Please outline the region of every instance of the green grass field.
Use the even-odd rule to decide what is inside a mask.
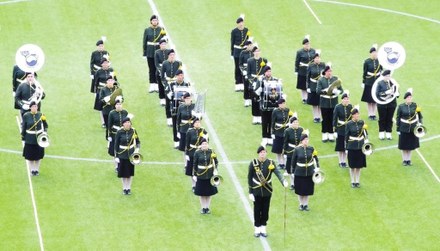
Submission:
[[[0,101],[2,120],[0,128],[0,250],[59,250],[389,250],[437,250],[439,243],[438,238],[440,198],[440,184],[433,173],[440,175],[438,148],[440,129],[435,124],[439,114],[436,101],[440,88],[435,81],[440,63],[438,41],[440,34],[440,12],[436,0],[399,0],[306,1],[320,20],[321,25],[302,1],[243,1],[221,0],[199,1],[155,1],[159,13],[186,69],[186,74],[199,90],[208,89],[206,111],[210,122],[204,122],[211,136],[211,145],[220,155],[220,172],[225,179],[213,201],[211,215],[199,215],[199,199],[190,192],[190,179],[183,175],[183,158],[181,153],[173,149],[172,132],[166,125],[165,115],[156,94],[147,94],[147,64],[142,58],[142,34],[153,12],[148,0],[112,1],[33,0],[20,2],[0,0],[0,79],[3,89]],[[360,102],[362,65],[372,44],[396,41],[403,45],[407,55],[405,64],[393,74],[403,92],[410,87],[414,88],[414,99],[421,107],[428,133],[418,153],[413,152],[413,167],[402,167],[396,138],[390,142],[377,140],[377,123],[368,121],[371,142],[379,149],[367,159],[368,167],[362,171],[362,189],[351,189],[348,170],[339,168],[333,145],[320,143],[320,126],[312,122],[311,107],[302,104],[293,71],[295,53],[306,33],[311,35],[312,47],[322,50],[323,61],[332,61],[334,74],[342,79],[344,89],[350,89],[352,104],[361,104],[361,117],[366,118],[366,104]],[[240,196],[247,193],[247,167],[261,140],[261,127],[251,125],[250,108],[243,108],[242,93],[233,92],[233,64],[229,52],[230,33],[240,13],[246,13],[246,25],[261,48],[263,56],[272,62],[273,75],[283,80],[288,107],[298,112],[301,126],[311,130],[311,144],[319,151],[321,167],[327,173],[326,182],[318,187],[310,202],[311,211],[306,213],[297,211],[298,201],[291,191],[286,191],[276,182],[270,213],[267,243],[254,238],[252,221]],[[120,180],[115,177],[97,111],[92,110],[94,97],[89,91],[90,82],[88,65],[95,43],[103,34],[107,37],[106,49],[110,52],[112,64],[124,91],[124,108],[135,115],[133,125],[140,134],[141,148],[145,163],[137,167],[131,196],[122,196]],[[37,44],[45,51],[46,63],[38,75],[46,93],[42,108],[48,119],[51,144],[42,163],[41,176],[31,178],[43,243],[40,245],[25,162],[21,154],[21,145],[11,91],[11,77],[17,48],[26,43]],[[283,216],[287,202],[287,217]]]

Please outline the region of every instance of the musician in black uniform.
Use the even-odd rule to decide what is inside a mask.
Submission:
[[[179,61],[175,59],[175,52],[172,48],[169,52],[167,60],[163,61],[161,72],[161,77],[162,83],[165,87],[166,86],[170,83],[174,82],[176,79],[175,75],[176,75],[177,70],[181,69],[182,65],[183,64]],[[166,102],[165,109],[166,116],[167,120],[167,125],[171,127],[172,125],[171,108],[170,110],[169,102]]]
[[[253,57],[249,58],[247,62],[247,77],[249,84],[254,91],[256,89],[255,86],[259,78],[263,73],[264,66],[268,63],[267,59],[260,57],[261,52],[257,45],[255,44],[252,50],[253,54]],[[252,124],[262,124],[261,118],[260,105],[259,103],[260,99],[260,95],[253,95],[255,93],[252,93],[252,112],[253,119]]]
[[[314,119],[314,123],[321,123],[321,111],[319,105],[320,95],[316,92],[317,82],[321,76],[321,72],[325,69],[325,63],[321,61],[320,51],[317,50],[313,58],[313,62],[308,65],[307,72],[307,104],[312,105],[312,112]]]
[[[211,214],[210,205],[212,196],[218,193],[217,187],[211,184],[210,180],[214,175],[218,175],[218,162],[216,154],[213,150],[209,148],[208,142],[206,138],[202,138],[200,142],[200,149],[196,150],[194,154],[193,165],[193,178],[196,182],[194,194],[201,197],[200,198],[201,209],[200,214]]]
[[[179,141],[179,145],[178,149],[181,151],[185,152],[186,144],[186,135],[188,131],[192,124],[192,112],[195,106],[192,102],[191,94],[187,91],[183,96],[183,103],[182,103],[178,106],[176,118],[177,131],[179,132],[180,136]]]
[[[273,143],[271,127],[272,123],[272,111],[278,106],[278,102],[282,97],[281,83],[278,80],[278,79],[272,76],[271,68],[269,66],[265,66],[262,71],[263,77],[259,78],[258,79],[254,86],[254,94],[259,97],[259,103],[262,125],[262,141],[261,145],[266,147],[266,143],[272,145]]]
[[[278,108],[276,108],[272,111],[271,122],[271,129],[273,141],[273,145],[271,151],[277,155],[277,160],[281,169],[284,169],[286,164],[283,152],[284,136],[284,131],[288,126],[289,118],[294,114],[290,109],[286,107],[286,103],[285,99],[281,98],[277,101],[278,105]]]
[[[19,85],[24,82],[26,81],[26,73],[22,70],[16,65],[15,64],[13,68],[12,81],[12,87],[14,102],[14,107],[15,109],[19,109],[21,108],[15,101],[15,97],[16,91]]]
[[[244,45],[246,46],[246,49],[241,51],[239,58],[239,67],[241,71],[242,75],[242,82],[244,85],[243,94],[244,102],[244,106],[247,107],[251,105],[252,91],[252,87],[249,83],[247,73],[247,60],[252,57],[253,57],[252,48],[253,50],[253,44],[251,40],[247,40]]]
[[[139,153],[140,147],[140,142],[138,134],[136,130],[132,126],[131,121],[129,117],[125,117],[122,121],[123,127],[116,133],[114,147],[115,151],[114,156],[115,156],[115,160],[118,164],[118,177],[122,178],[123,192],[124,195],[131,195],[131,187],[133,179],[135,173],[135,169],[134,165],[130,161],[130,156],[134,153]]]
[[[377,104],[379,118],[378,122],[379,128],[379,139],[384,141],[385,137],[391,141],[392,137],[391,131],[392,133],[393,122],[392,120],[397,106],[396,97],[394,90],[396,88],[396,84],[391,81],[391,70],[385,70],[382,74],[384,78],[378,83],[376,91],[376,96],[380,99],[387,100],[387,104]]]
[[[304,132],[303,128],[299,126],[299,122],[298,117],[296,113],[294,113],[292,117],[291,116],[289,126],[284,132],[284,139],[283,150],[286,157],[286,172],[289,174],[291,183],[290,189],[293,190],[294,188],[294,173],[295,169],[292,165],[292,160],[293,154],[295,149],[300,143],[301,134]]]
[[[113,93],[117,88],[117,86],[115,86],[115,80],[112,76],[108,76],[106,81],[106,85],[102,88],[101,89],[99,95],[99,100],[101,101],[102,105],[102,113],[105,123],[106,130],[105,139],[109,138],[108,137],[108,128],[109,130],[108,123],[108,119],[110,111],[114,109],[114,104],[110,103],[111,96]]]
[[[235,80],[235,91],[243,91],[244,87],[243,81],[241,73],[239,66],[240,66],[239,61],[240,53],[246,48],[245,43],[248,39],[250,34],[249,30],[244,25],[244,18],[240,16],[236,21],[237,27],[231,31],[231,44],[230,48],[231,50],[231,57],[233,57],[235,66],[234,76]]]
[[[192,179],[193,173],[193,164],[194,154],[200,145],[202,139],[208,139],[208,133],[205,129],[201,127],[201,120],[197,117],[192,117],[192,127],[188,129],[185,142],[186,143],[185,152],[186,156],[186,160],[185,175],[190,176],[192,184],[192,190],[194,193],[196,180]]]
[[[155,51],[154,58],[155,65],[156,69],[156,82],[157,82],[160,102],[161,106],[166,104],[164,86],[161,77],[161,73],[162,65],[165,60],[167,60],[170,49],[167,49],[167,40],[163,38],[159,41],[160,48],[159,49]]]
[[[337,138],[336,139],[335,151],[338,152],[339,166],[343,168],[347,167],[346,160],[347,156],[345,146],[345,129],[346,125],[351,119],[351,111],[353,107],[350,103],[349,91],[345,90],[341,97],[341,103],[337,104],[334,109],[333,116],[333,126],[335,130]]]
[[[17,87],[15,95],[15,102],[18,107],[20,107],[20,113],[22,117],[25,113],[30,110],[30,103],[32,100],[37,102],[38,108],[39,111],[41,107],[41,99],[44,99],[45,95],[40,85],[36,82],[35,78],[35,74],[31,72],[25,72],[26,80]]]
[[[301,211],[308,211],[310,210],[308,206],[309,202],[309,197],[314,194],[314,183],[312,177],[314,173],[319,171],[319,163],[317,155],[317,151],[313,147],[309,145],[309,138],[307,133],[303,133],[300,140],[301,142],[295,149],[292,158],[292,168],[294,169],[295,181],[294,180],[295,188],[295,192],[298,196],[299,204],[300,204],[299,209]]]
[[[315,53],[315,49],[311,48],[309,37],[308,35],[302,40],[303,48],[299,49],[296,54],[295,65],[295,73],[297,76],[297,83],[296,88],[301,90],[302,101],[305,105],[307,98],[307,84],[306,86],[307,78],[307,71],[309,64],[313,62],[313,60]]]
[[[275,162],[272,160],[267,158],[267,150],[262,146],[257,148],[258,158],[252,160],[249,165],[248,175],[249,199],[254,203],[254,237],[267,237],[267,232],[266,228],[269,217],[269,211],[271,198],[273,190],[272,183],[272,174],[274,173],[285,188],[288,186],[288,182],[284,178],[281,170],[277,168]]]
[[[346,148],[348,152],[348,163],[350,168],[351,188],[360,188],[360,179],[361,169],[367,167],[366,162],[366,156],[362,151],[362,147],[364,143],[368,143],[368,138],[367,127],[363,120],[360,120],[360,116],[358,108],[353,108],[351,112],[352,119],[346,124],[346,131],[345,136],[346,144]]]
[[[367,109],[370,120],[376,120],[376,110],[377,108],[376,103],[372,97],[371,92],[372,87],[374,83],[380,76],[382,70],[382,66],[380,64],[378,60],[377,51],[377,45],[373,45],[370,49],[370,57],[365,60],[363,66],[363,80],[362,82],[363,92],[361,100],[362,101],[367,103]]]
[[[325,142],[329,141],[334,143],[334,139],[333,116],[333,112],[335,107],[338,103],[338,95],[344,91],[341,86],[333,89],[332,93],[328,94],[328,90],[331,84],[338,80],[338,77],[332,75],[332,69],[328,64],[322,73],[323,76],[318,80],[316,92],[320,95],[320,105],[322,117],[322,130],[321,128],[322,136],[322,141]]]
[[[184,72],[180,69],[176,71],[176,80],[172,82],[167,84],[164,89],[167,99],[167,106],[171,110],[173,135],[174,146],[177,150],[179,147],[179,139],[176,121],[177,117],[177,110],[180,104],[183,103],[184,99],[183,95],[189,92],[190,83],[185,81],[184,80]]]
[[[415,136],[414,131],[415,127],[422,124],[422,118],[421,109],[416,103],[412,101],[412,91],[411,89],[406,92],[404,96],[405,102],[399,105],[397,109],[396,120],[397,130],[399,137],[398,147],[402,152],[403,166],[411,166],[411,151],[416,149],[420,147],[419,138]]]
[[[94,81],[93,88],[93,93],[95,93],[94,110],[96,110],[100,112],[102,127],[105,128],[106,126],[106,122],[103,115],[102,110],[102,102],[100,99],[100,92],[103,87],[105,87],[107,80],[110,76],[114,77],[115,81],[117,80],[113,68],[111,68],[109,62],[107,58],[103,58],[103,59],[101,63],[101,68],[96,71],[94,76],[93,83]]]
[[[150,93],[158,91],[158,85],[156,77],[156,71],[155,60],[154,56],[156,50],[159,49],[159,41],[167,34],[164,28],[159,26],[158,18],[155,14],[150,17],[150,26],[145,29],[143,37],[143,57],[147,59],[149,70],[149,84],[150,82],[149,91]]]
[[[121,98],[116,98],[115,101],[115,109],[114,109],[109,113],[108,118],[108,127],[107,129],[108,133],[108,137],[107,139],[109,143],[108,152],[109,155],[115,157],[114,152],[114,146],[115,136],[118,130],[122,129],[122,122],[124,118],[128,116],[128,112],[127,111],[123,109],[123,99]],[[115,160],[115,170],[117,173],[118,162],[117,164]]]
[[[24,144],[23,153],[27,165],[31,172],[31,176],[38,176],[40,167],[41,161],[44,157],[44,148],[40,146],[37,142],[37,137],[42,133],[47,132],[48,125],[45,117],[42,113],[38,111],[38,105],[35,101],[31,101],[29,105],[30,107],[30,111],[24,114],[21,126],[21,137]]]
[[[90,78],[92,79],[91,84],[90,90],[92,93],[96,93],[94,78],[96,73],[102,66],[103,59],[106,59],[106,61],[109,61],[109,56],[110,58],[109,52],[105,50],[104,41],[99,39],[96,43],[97,48],[96,50],[92,52],[91,56],[90,65]]]

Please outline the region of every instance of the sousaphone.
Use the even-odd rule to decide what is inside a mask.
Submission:
[[[381,75],[374,83],[371,90],[371,95],[373,99],[377,104],[381,104],[382,105],[387,104],[391,102],[399,96],[399,86],[398,82],[394,79],[390,77],[391,87],[391,92],[385,96],[379,96],[377,92],[378,83],[384,79],[383,75],[382,77]]]

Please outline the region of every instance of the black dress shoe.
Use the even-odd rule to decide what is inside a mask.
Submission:
[[[302,205],[300,205],[299,208],[300,211],[304,211],[304,206]]]
[[[267,233],[261,233],[260,236],[263,237],[267,237],[268,236]]]
[[[408,166],[408,164],[406,160],[405,159],[402,163],[403,166]]]
[[[296,188],[294,187],[296,186],[292,185],[290,186],[290,190],[294,190]]]
[[[205,211],[206,214],[210,214],[211,212],[209,208],[206,208]]]
[[[351,183],[351,187],[354,188],[357,186],[355,184],[357,183]]]
[[[360,183],[355,183],[355,187],[358,188],[360,188]]]
[[[304,211],[309,211],[310,210],[308,206],[309,205],[304,205],[303,208]]]
[[[254,233],[254,237],[258,238],[259,236],[260,238],[261,233]]]

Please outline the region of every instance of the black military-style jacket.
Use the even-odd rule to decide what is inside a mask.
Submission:
[[[301,127],[296,128],[290,127],[284,131],[284,139],[283,146],[284,154],[286,154],[288,158],[291,158],[295,149],[300,143],[300,141],[301,135],[304,129]]]
[[[108,102],[107,102],[103,99],[111,95],[117,88],[115,85],[113,88],[109,88],[106,86],[100,90],[99,97],[103,105],[102,108],[102,112],[104,115],[108,115],[113,108],[114,110],[114,105],[112,105]]]
[[[387,96],[390,95],[385,92],[392,90],[394,85],[395,85],[391,80],[389,81],[382,80],[378,82],[376,92],[376,96],[381,99],[384,100],[388,100]],[[392,106],[396,107],[397,105],[396,97],[395,95],[391,102],[389,102],[386,104],[377,104],[378,107],[383,106]]]
[[[177,110],[180,105],[184,102],[183,97],[183,92],[189,92],[189,87],[192,85],[188,82],[184,81],[180,83],[176,81],[169,83],[167,83],[164,87],[164,89],[166,96],[170,101],[171,116],[175,116],[177,114]],[[186,88],[186,90],[185,91],[181,91],[176,93],[177,88]],[[179,100],[175,100],[175,95],[181,95]]]
[[[126,110],[116,111],[118,110],[114,109],[110,111],[108,118],[108,126],[107,130],[108,130],[107,134],[113,138],[114,138],[118,130],[120,130],[122,127],[122,121],[126,116],[127,118],[128,113]]]
[[[234,28],[231,32],[231,54],[234,58],[238,58],[240,56],[241,50],[242,52],[245,48],[244,44],[249,37],[249,30],[245,26],[243,30],[239,30],[238,28]]]
[[[97,70],[94,76],[93,83],[90,91],[93,93],[97,93],[99,94],[100,89],[104,87],[106,85],[107,79],[109,76],[113,76],[115,80],[115,84],[117,80],[116,76],[114,76],[114,72],[113,68],[109,67],[108,69],[102,69]]]
[[[293,153],[291,170],[293,171],[294,169],[294,175],[297,176],[312,176],[314,172],[315,168],[319,167],[319,162],[315,152],[314,148],[310,146],[305,147],[304,145],[300,144],[300,145],[296,147]]]
[[[265,159],[263,162],[258,159],[253,159],[249,165],[248,174],[248,178],[249,194],[253,194],[255,196],[266,197],[270,197],[273,191],[272,182],[272,174],[274,173],[283,185],[284,178],[280,169],[276,165],[274,161],[270,159]]]
[[[378,59],[367,58],[364,62],[363,67],[363,75],[362,77],[363,81],[362,81],[365,85],[372,86],[376,80],[380,77],[382,70],[383,69],[378,60]]]
[[[162,27],[158,26],[154,28],[151,26],[144,30],[143,41],[143,56],[147,57],[148,58],[154,58],[155,51],[159,49],[159,42],[166,34],[166,30]]]
[[[193,127],[188,129],[186,136],[186,143],[185,152],[187,156],[193,157],[195,152],[198,148],[200,145],[200,141],[204,136],[205,138],[208,136],[208,132],[203,128],[201,127],[197,129]]]
[[[336,105],[333,114],[333,126],[338,135],[345,136],[345,126],[351,119],[351,111],[353,107],[350,103],[346,106],[345,106],[341,103]]]
[[[413,132],[414,128],[416,127],[418,123],[422,124],[422,121],[423,117],[420,111],[421,110],[416,108],[418,108],[416,103],[413,102],[409,104],[404,103],[399,105],[397,109],[396,120],[397,131],[402,132],[408,133]]]
[[[182,67],[182,63],[180,61],[176,60],[173,62],[168,61],[170,60],[165,60],[162,65],[161,73],[161,77],[162,83],[165,87],[167,85],[169,81],[176,81],[174,80],[176,72],[176,71]]]
[[[333,76],[329,78],[327,78],[323,76],[323,77],[319,78],[316,90],[317,94],[320,94],[320,107],[323,108],[334,108],[338,103],[338,95],[333,94],[329,95],[328,96],[327,91],[325,91],[334,81],[338,80],[338,76]],[[336,89],[340,90],[340,94],[342,94],[343,90],[342,86]]]
[[[290,116],[289,113],[290,113],[290,109],[286,107],[287,108],[282,109],[280,108],[276,108],[272,111],[271,124],[272,134],[279,137],[283,137],[285,129],[288,127],[288,124]]]
[[[301,76],[305,76],[307,75],[307,71],[309,64],[313,62],[313,60],[315,53],[315,49],[311,48],[308,50],[304,50],[306,49],[302,48],[297,51],[296,55],[295,64],[295,72],[296,72]]]
[[[35,114],[31,112],[26,112],[23,116],[22,120],[21,131],[22,140],[24,140],[26,144],[30,144],[37,145],[37,136],[44,132],[47,132],[48,126],[45,116],[40,112],[35,113]]]
[[[267,78],[263,76],[253,83],[252,89],[253,87],[253,91],[252,93],[256,100],[259,100],[260,104],[260,110],[265,111],[271,111],[277,107],[278,107],[277,101],[281,98],[282,92],[282,88],[279,93],[274,89],[269,93],[264,93],[265,85],[270,81],[279,81],[277,78],[273,77]],[[263,96],[267,95],[267,97]]]
[[[161,75],[161,71],[163,62],[167,60],[170,49],[165,49],[163,50],[159,49],[155,51],[154,57],[155,61],[156,72],[160,77]]]
[[[102,61],[104,58],[108,58],[106,59],[109,60],[109,55],[108,51],[105,50],[101,51],[97,50],[93,52],[92,52],[91,56],[90,65],[90,74],[93,75],[97,72],[96,71],[100,69],[102,65]]]
[[[309,64],[307,71],[307,78],[306,76],[307,82],[307,88],[310,89],[310,92],[316,92],[317,82],[321,76],[322,71],[325,69],[325,63],[323,62],[316,64],[313,62]]]
[[[202,180],[206,180],[210,179],[213,175],[214,171],[214,168],[218,168],[218,161],[215,152],[211,149],[207,148],[209,149],[205,150],[199,149],[195,151],[193,161],[193,175],[197,176],[197,178]]]
[[[251,83],[257,80],[258,76],[262,75],[262,70],[266,64],[267,64],[268,60],[264,58],[255,59],[255,57],[252,57],[247,60],[247,77],[249,82]]]
[[[178,130],[181,133],[187,133],[190,127],[192,122],[191,117],[192,119],[192,112],[195,106],[192,102],[190,105],[185,105],[187,104],[183,103],[181,104],[180,104],[177,110],[176,118],[176,122]]]
[[[364,124],[365,124],[363,120],[353,121],[355,120],[350,120],[346,125],[346,134],[345,132],[346,148],[348,150],[361,150],[367,136],[367,132],[364,128]]]
[[[115,136],[115,141],[114,146],[115,154],[114,156],[121,159],[129,159],[130,157],[134,152],[136,148],[140,148],[140,142],[138,134],[135,128],[131,128],[127,130],[123,128],[118,131],[117,132]]]

